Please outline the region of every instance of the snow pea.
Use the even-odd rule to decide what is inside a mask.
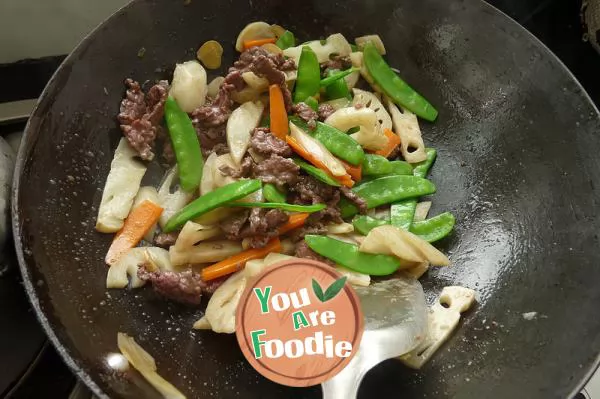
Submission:
[[[271,184],[265,184],[263,187],[263,195],[265,199],[269,202],[284,203],[286,202],[286,194],[281,192],[275,185]]]
[[[410,200],[400,201],[391,205],[390,210],[392,216],[391,221],[392,225],[406,229],[410,229],[411,224],[412,224],[417,203],[417,199],[408,199]],[[425,178],[437,156],[437,150],[428,147],[426,150],[427,159],[414,165],[413,174],[418,177]]]
[[[306,235],[305,240],[309,247],[320,255],[330,259],[340,265],[352,270],[365,274],[380,276],[390,275],[400,268],[401,264],[399,259],[393,256],[360,252],[358,246],[324,236],[316,235]]]
[[[190,220],[219,207],[224,205],[229,202],[242,198],[260,189],[261,187],[261,181],[256,179],[251,180],[242,180],[225,185],[201,196],[187,205],[169,219],[163,230],[166,233],[170,232],[175,230]]]
[[[435,242],[447,236],[452,231],[455,224],[455,218],[453,214],[449,212],[445,212],[434,217],[418,222],[413,222],[410,231],[428,242]]]
[[[321,143],[335,156],[353,165],[358,165],[363,161],[365,154],[363,148],[353,138],[341,131],[333,127],[321,122],[317,122],[315,129],[310,129],[307,123],[297,116],[291,116],[289,120]]]
[[[388,175],[409,175],[413,174],[413,169],[411,165],[404,161],[390,161],[386,158],[380,155],[372,154],[366,154],[362,164],[362,174],[366,176],[371,176],[375,175],[379,176]]]
[[[351,94],[345,79],[337,79],[329,83],[325,88],[325,92],[328,99],[331,100],[342,98],[352,99]],[[334,74],[338,71],[336,70],[329,70],[327,73],[329,77],[321,81],[321,85],[323,85],[323,81],[338,76]]]
[[[415,176],[401,175],[395,175],[378,178],[367,182],[358,184],[352,190],[367,202],[368,209],[374,208],[383,205],[409,198],[414,198],[434,193],[436,189],[434,185],[429,180]],[[344,198],[340,202],[340,207],[343,219],[354,215],[359,211],[357,207]]]
[[[435,242],[447,236],[452,230],[455,224],[455,218],[450,212],[444,212],[444,213],[423,221],[411,223],[409,231],[428,242]],[[389,221],[378,219],[363,215],[359,215],[354,218],[352,222],[356,231],[366,236],[372,229],[383,225],[390,224]]]
[[[320,90],[320,77],[321,79],[320,65],[317,57],[314,51],[309,46],[304,46],[301,51],[301,55],[299,59],[297,78],[294,95],[294,103],[304,102],[308,97],[317,95]]]
[[[437,118],[438,112],[429,102],[412,88],[393,71],[382,57],[373,43],[369,42],[364,46],[363,53],[363,61],[369,73],[375,82],[394,102],[426,120],[433,121]]]
[[[353,219],[352,223],[356,231],[363,235],[366,235],[373,229],[380,226],[390,224],[390,222],[385,220],[379,219],[364,215],[358,215]]]
[[[391,205],[390,210],[390,221],[392,225],[406,230],[409,230],[413,221],[416,208],[416,199],[411,199],[397,202]]]
[[[312,109],[315,111],[318,111],[318,102],[316,98],[311,96],[311,97],[306,98],[305,103],[307,105]]]
[[[200,183],[203,167],[203,159],[199,141],[191,120],[187,114],[183,111],[172,97],[168,97],[165,103],[165,118],[177,162],[180,183],[183,190],[190,192],[195,190]]]
[[[345,70],[341,71],[337,69],[332,69],[328,70],[328,76],[320,81],[321,87],[326,87],[347,76],[354,72],[359,71],[361,68],[350,68]]]
[[[279,209],[290,212],[297,212],[312,213],[320,211],[326,208],[326,204],[301,205],[282,203],[251,202],[233,202],[228,204],[225,206],[232,207],[264,208]]]
[[[430,148],[426,148],[426,160],[423,161],[414,165],[414,170],[413,174],[416,176],[425,178],[427,175],[437,156],[437,150]]]
[[[279,37],[279,38],[276,43],[277,46],[283,50],[288,49],[286,48],[294,47],[296,42],[295,37],[293,33],[287,30]]]
[[[308,174],[312,176],[326,184],[337,187],[341,186],[341,184],[324,171],[306,162],[299,159],[293,159],[294,162],[303,170]]]

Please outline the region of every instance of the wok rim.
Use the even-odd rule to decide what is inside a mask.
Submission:
[[[58,67],[44,88],[26,124],[18,153],[16,159],[11,191],[11,222],[15,248],[25,290],[30,303],[35,311],[36,316],[48,338],[67,366],[79,380],[83,382],[92,393],[101,399],[111,399],[83,367],[77,364],[77,357],[70,353],[55,332],[55,328],[42,309],[30,272],[30,268],[25,259],[19,230],[22,223],[18,201],[21,182],[21,176],[26,162],[25,149],[26,144],[39,124],[39,120],[35,117],[40,114],[44,100],[48,98],[56,88],[57,79],[67,65],[74,63],[77,57],[89,44],[96,34],[111,23],[116,17],[141,0],[133,0],[118,9],[87,34],[67,56]],[[514,29],[518,30],[543,51],[549,60],[554,60],[557,64],[575,84],[581,93],[581,97],[590,105],[595,114],[596,119],[600,119],[600,112],[598,107],[573,73],[565,64],[550,48],[531,32],[506,13],[484,0],[473,0],[505,19]],[[589,367],[583,378],[576,382],[574,387],[569,396],[573,397],[583,390],[600,365],[600,351],[597,352],[593,363]]]

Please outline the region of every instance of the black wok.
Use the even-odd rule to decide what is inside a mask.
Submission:
[[[157,360],[160,373],[190,397],[245,397],[249,398],[320,397],[320,388],[291,389],[266,381],[246,364],[234,337],[189,329],[203,311],[163,302],[149,288],[133,292],[105,289],[106,267],[102,260],[112,237],[96,233],[93,227],[104,181],[120,134],[115,119],[126,76],[142,81],[169,77],[174,63],[194,58],[198,45],[211,38],[225,44],[225,67],[235,56],[232,43],[243,25],[256,19],[279,23],[306,40],[339,31],[350,37],[376,32],[384,38],[391,63],[441,111],[436,124],[422,123],[425,140],[440,151],[431,177],[437,186],[433,212],[451,210],[458,219],[457,230],[443,244],[455,266],[430,271],[423,283],[430,297],[447,285],[464,285],[478,291],[479,305],[467,315],[452,339],[421,372],[410,371],[395,361],[387,361],[367,376],[359,397],[560,398],[576,393],[597,363],[600,346],[600,288],[600,254],[598,250],[600,166],[600,122],[597,110],[573,76],[540,42],[500,12],[478,0],[444,1],[347,0],[343,1],[209,1],[138,0],[123,9],[98,28],[67,59],[47,87],[29,123],[17,164],[13,203],[15,237],[26,288],[45,330],[70,367],[99,397],[158,397],[145,381],[133,373],[118,376],[106,367],[105,356],[115,350],[118,330],[134,336]],[[522,318],[525,312],[538,312],[533,321]],[[156,182],[161,172],[155,167],[149,182]]]

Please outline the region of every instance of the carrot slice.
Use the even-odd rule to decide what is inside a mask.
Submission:
[[[356,183],[362,179],[362,169],[360,165],[357,166],[351,165],[344,161],[340,160],[342,163],[347,172]]]
[[[296,213],[289,216],[289,220],[285,224],[281,226],[278,230],[279,235],[282,235],[290,231],[303,225],[308,217],[310,213]]]
[[[261,46],[268,43],[276,43],[277,39],[275,38],[265,38],[267,39],[262,39],[250,40],[244,41],[244,48],[247,49],[257,46]]]
[[[150,229],[158,220],[163,210],[164,209],[151,201],[145,200],[136,208],[132,210],[125,221],[121,230],[117,232],[109,249],[105,258],[105,262],[109,265],[113,265],[130,249],[136,246]]]
[[[224,260],[202,269],[201,274],[203,280],[207,281],[231,274],[242,269],[245,265],[247,261],[262,258],[272,252],[281,252],[281,243],[279,238],[275,237],[267,243],[266,247],[246,250],[238,254]]]
[[[324,163],[313,155],[304,149],[297,140],[290,136],[286,136],[285,139],[286,141],[295,152],[303,158],[315,166],[324,171],[342,184],[348,187],[352,187],[354,184],[354,182],[349,174],[346,174],[342,176],[334,176]]]
[[[372,152],[374,154],[383,156],[387,158],[400,144],[400,137],[389,129],[384,129],[384,133],[388,139],[388,144],[383,148],[379,150]]]
[[[279,85],[274,84],[269,87],[270,103],[270,127],[271,133],[283,141],[288,133],[289,126],[288,122],[288,118],[282,91]]]

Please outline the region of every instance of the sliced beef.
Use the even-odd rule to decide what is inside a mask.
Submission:
[[[271,134],[269,128],[256,128],[253,133],[251,138],[250,147],[259,154],[267,157],[273,154],[285,157],[289,157],[292,156],[292,150],[287,143]]]
[[[309,247],[306,241],[302,240],[296,244],[295,252],[295,256],[301,258],[310,259],[322,262],[335,267],[335,262],[332,261],[318,254]]]
[[[288,235],[292,242],[297,242],[304,239],[305,235],[317,234],[315,235],[323,234],[327,234],[327,229],[323,223],[319,222],[312,223],[309,221],[307,221],[308,224],[296,229],[292,230]]]
[[[367,204],[366,200],[365,200],[357,194],[348,188],[348,187],[343,186],[341,187],[340,188],[340,192],[349,200],[355,204],[358,208],[360,213],[363,214],[367,212]]]
[[[199,305],[203,292],[213,292],[217,288],[211,285],[216,283],[207,283],[202,280],[200,274],[196,273],[192,270],[187,270],[182,272],[160,271],[150,272],[143,266],[138,269],[138,277],[143,280],[151,282],[154,289],[157,293],[169,299],[179,302],[192,305]]]
[[[200,123],[193,123],[199,140],[203,154],[206,157],[217,150],[224,147],[228,149],[226,142],[226,124],[218,126],[205,126]]]
[[[170,233],[161,233],[157,235],[154,239],[154,244],[160,247],[164,248],[168,248],[173,245],[174,245],[178,237],[179,233],[180,232],[172,232]]]
[[[316,123],[319,116],[313,109],[304,102],[301,102],[293,106],[293,112],[306,122],[311,129],[313,129],[316,127]]]
[[[318,118],[321,122],[322,121],[326,120],[329,116],[335,112],[335,110],[333,106],[329,104],[321,103],[323,104],[319,104],[318,111]]]
[[[332,59],[321,64],[321,68],[323,69],[323,73],[326,75],[329,70],[345,70],[352,67],[352,62],[349,56],[337,56],[332,58]]]
[[[252,208],[252,211],[245,211],[232,216],[220,223],[221,228],[225,234],[227,239],[234,240],[239,240],[245,238],[250,238],[249,246],[253,248],[259,248],[264,247],[271,238],[278,235],[277,228],[289,220],[289,216],[284,212],[278,209],[274,209]]]
[[[229,166],[225,165],[221,166],[219,170],[226,175],[230,176],[234,178],[250,177],[253,175],[253,171],[255,164],[251,156],[245,156],[242,161],[239,169],[234,169]]]
[[[270,84],[276,84],[280,86],[282,90],[287,110],[290,111],[293,104],[290,91],[286,83],[286,78],[284,71],[294,70],[296,67],[294,61],[290,59],[286,59],[280,54],[272,54],[259,47],[252,47],[241,54],[239,60],[234,62],[234,66],[229,69],[230,74],[235,73],[244,74],[242,73],[252,71],[258,76],[266,78]]]
[[[227,218],[220,223],[220,227],[224,233],[227,239],[232,240],[239,240],[241,237],[241,233],[242,229],[248,220],[250,213],[249,209],[235,214]]]
[[[139,154],[143,160],[152,160],[154,157],[153,149],[155,140],[160,127],[159,125],[164,115],[164,104],[168,95],[168,85],[167,81],[161,81],[157,84],[151,87],[147,95],[144,94],[139,83],[131,79],[126,79],[125,84],[127,87],[125,97],[121,102],[120,111],[117,117],[122,131],[129,143]]]
[[[317,180],[311,176],[300,175],[295,184],[289,187],[290,192],[293,194],[292,201],[298,204],[326,204],[327,208],[321,211],[311,214],[307,221],[308,225],[327,222],[338,223],[342,223],[341,213],[339,209],[340,192],[337,187],[330,186]]]
[[[262,182],[274,184],[280,187],[286,184],[291,184],[295,183],[299,175],[300,168],[290,158],[286,158],[273,154],[269,158],[262,161],[255,166],[253,172],[254,177],[261,180]]]

